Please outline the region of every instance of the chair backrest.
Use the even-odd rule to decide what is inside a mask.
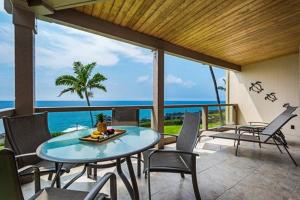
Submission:
[[[290,106],[289,104],[285,106],[283,106],[287,108],[279,115],[274,119],[278,118],[283,115],[289,115],[293,113],[298,107],[296,107]]]
[[[0,199],[7,200],[24,200],[17,172],[17,166],[16,168],[15,157],[13,151],[7,149],[4,149],[0,150]]]
[[[4,117],[3,120],[4,125],[6,134],[6,138],[8,139],[10,146],[16,155],[35,152],[38,146],[47,140],[51,139],[51,135],[48,128],[47,118],[47,112],[43,113],[25,116],[9,117]],[[20,167],[27,165],[35,164],[41,160],[37,157],[33,158],[26,158],[18,159],[19,168]]]
[[[138,126],[139,124],[139,110],[137,109],[120,109],[114,108],[112,111],[112,125],[115,126],[127,126],[125,125]]]
[[[188,152],[193,152],[197,139],[197,137],[199,133],[199,129],[201,121],[200,113],[199,112],[195,113],[188,113],[188,112],[184,114],[184,118],[182,127],[179,134],[178,139],[177,137],[176,149]]]
[[[296,114],[284,114],[279,117],[276,118],[267,126],[265,128],[262,132],[261,135],[263,136],[260,136],[265,138],[263,138],[263,142],[266,142],[275,134],[288,122],[293,118],[297,116]]]

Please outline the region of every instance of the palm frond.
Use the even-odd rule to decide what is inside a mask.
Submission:
[[[63,85],[70,86],[74,86],[78,80],[76,79],[77,78],[71,75],[61,75],[63,76],[59,76],[56,80],[55,82],[56,86]]]
[[[100,84],[101,86],[101,82],[107,80],[107,78],[103,75],[99,73],[97,73],[88,81],[87,86],[88,87],[91,89],[96,86]]]
[[[91,77],[90,76],[92,72],[96,66],[96,62],[92,62],[94,63],[87,64],[85,67],[85,71],[86,70],[87,77]]]
[[[218,86],[217,89],[222,91],[226,91],[226,88],[222,86]]]
[[[77,95],[82,99],[84,99],[83,93],[82,92],[84,91],[80,90],[76,90]]]
[[[105,86],[104,86],[101,84],[96,84],[95,86],[94,84],[92,88],[96,88],[101,90],[105,92],[107,91]]]
[[[77,61],[73,63],[73,67],[74,73],[78,75],[79,74],[80,74],[83,68],[83,64],[79,61]]]
[[[93,98],[94,95],[92,91],[88,91],[87,94],[87,96]]]
[[[74,93],[75,89],[74,91],[74,88],[67,88],[63,90],[62,90],[58,96],[59,97],[63,95],[65,93],[69,92]]]

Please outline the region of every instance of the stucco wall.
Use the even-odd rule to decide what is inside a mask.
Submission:
[[[260,121],[269,122],[285,108],[281,107],[284,103],[288,103],[299,106],[300,100],[300,58],[299,54],[293,54],[291,55],[285,56],[256,63],[244,66],[242,66],[242,72],[229,72],[228,77],[229,81],[228,103],[237,103],[239,106],[238,118],[240,125],[251,121]],[[300,136],[300,117],[296,117],[285,128],[285,132],[292,133],[299,132]],[[264,89],[260,94],[249,91],[252,82],[257,81],[261,81]],[[265,100],[266,93],[275,92],[278,100],[274,102],[268,101]],[[295,130],[291,129],[291,124],[295,125]],[[296,111],[300,115],[300,108]]]

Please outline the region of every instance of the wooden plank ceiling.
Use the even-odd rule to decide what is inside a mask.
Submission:
[[[189,49],[225,60],[240,65],[244,65],[279,56],[297,52],[299,48],[300,40],[300,0],[104,0],[97,3],[73,8],[78,11],[94,17],[99,18],[130,29],[153,36]]]

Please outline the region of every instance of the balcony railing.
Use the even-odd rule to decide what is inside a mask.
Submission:
[[[168,128],[170,121],[170,116],[176,118],[177,116],[169,113],[179,113],[178,119],[179,118],[176,122],[176,126],[172,127],[175,132],[180,129],[182,121],[182,115],[184,111],[193,112],[201,112],[202,116],[202,120],[201,127],[202,130],[207,130],[216,126],[222,125],[223,123],[237,124],[237,104],[180,104],[176,105],[165,105],[165,123]],[[42,112],[57,113],[75,112],[94,111],[110,111],[115,108],[120,109],[124,109],[133,108],[141,110],[148,110],[152,113],[153,106],[149,105],[136,105],[132,106],[93,106],[89,107],[85,106],[75,107],[36,107],[35,112]],[[14,108],[0,110],[0,119],[4,116],[12,116],[16,113]],[[149,127],[151,123],[150,124],[151,116],[146,124],[144,119],[141,124]],[[219,109],[221,106],[223,122],[221,122],[221,117],[219,117]],[[77,122],[80,124],[80,121]]]

